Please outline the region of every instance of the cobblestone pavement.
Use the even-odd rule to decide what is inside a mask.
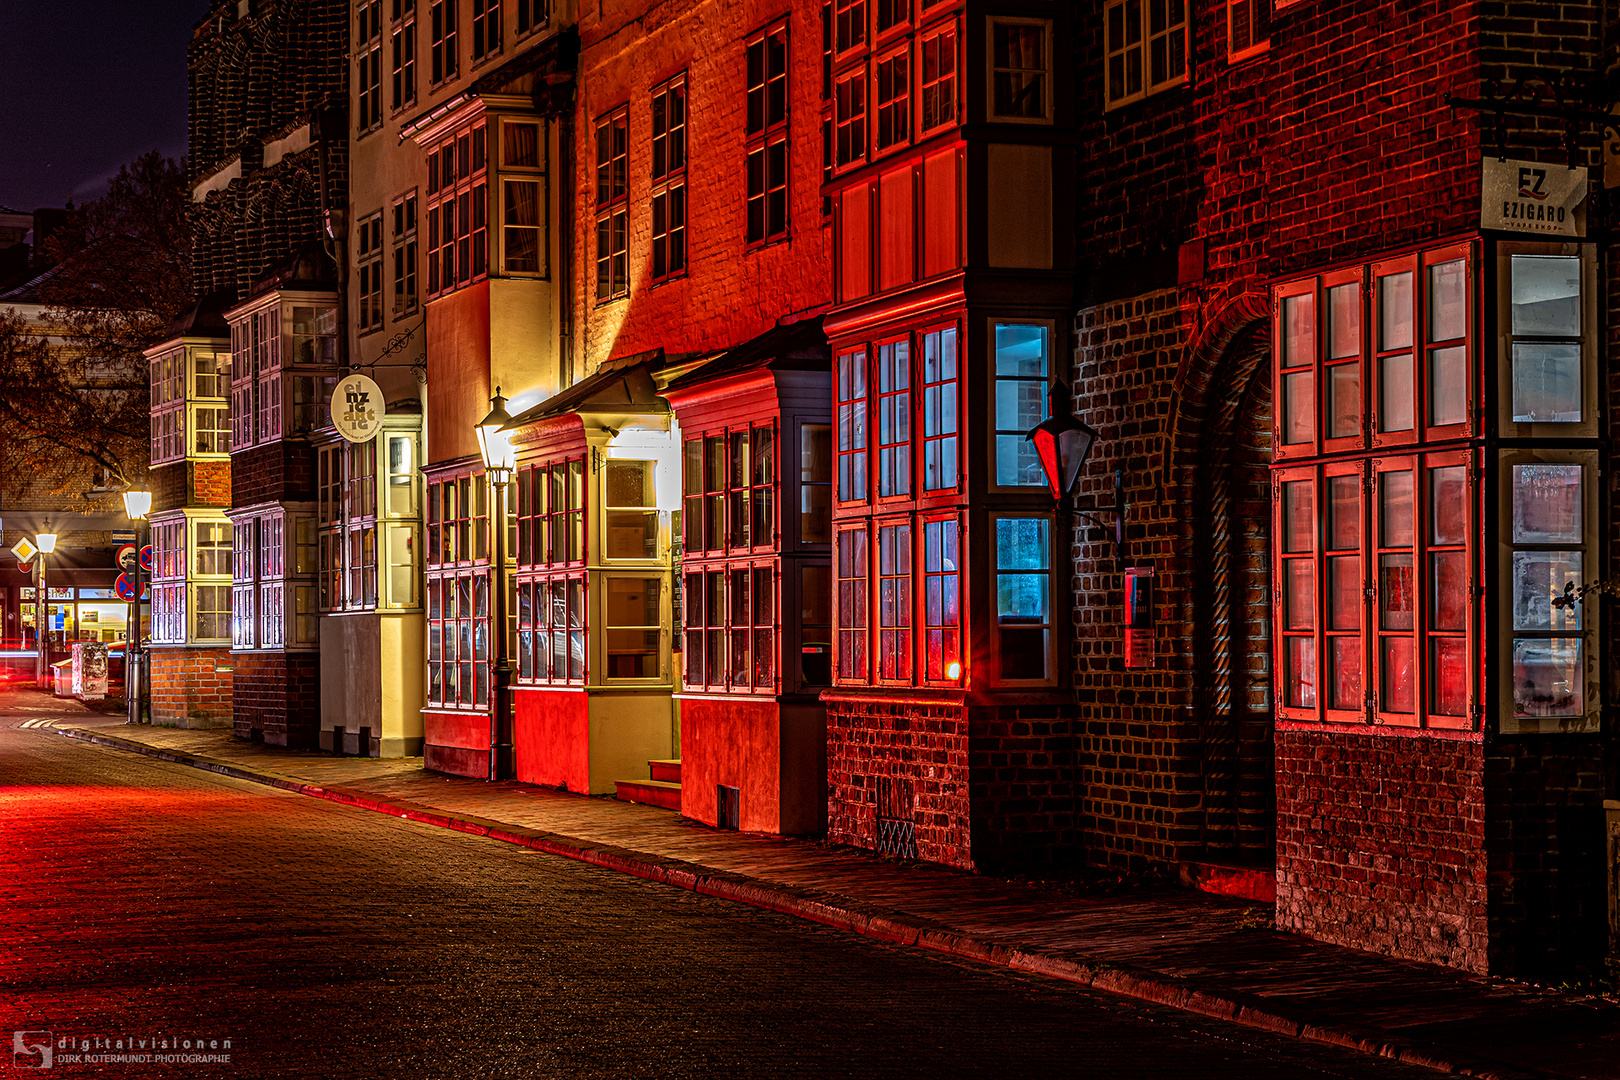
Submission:
[[[229,1064],[72,1063],[62,1047],[49,1075],[279,1077],[819,1076],[1432,1077],[1435,1073],[1008,972],[905,950],[501,843],[355,810],[63,738],[0,709],[0,1038],[10,1031],[51,1032],[52,1039],[153,1038],[231,1039]]]

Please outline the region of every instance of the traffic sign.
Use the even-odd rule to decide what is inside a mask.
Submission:
[[[10,548],[20,563],[27,563],[32,561],[38,549],[25,536]]]
[[[115,583],[115,591],[120,598],[126,601],[133,601],[135,589],[133,581],[126,574],[120,574]],[[149,583],[142,581],[141,586],[141,595],[144,600],[149,594]]]
[[[126,572],[130,571],[135,567],[136,549],[134,544],[127,543],[118,547],[115,552],[114,562],[117,567]]]
[[[150,573],[152,569],[153,557],[153,550],[151,545],[146,545],[141,548],[139,555],[140,568],[144,571]]]

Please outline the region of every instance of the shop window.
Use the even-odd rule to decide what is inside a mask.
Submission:
[[[787,23],[778,23],[757,34],[745,46],[746,83],[745,153],[746,157],[747,208],[746,241],[752,245],[784,237],[788,230],[787,174],[788,168]]]
[[[998,120],[1022,120],[1045,121],[1050,119],[1049,54],[1050,23],[992,18],[990,22],[990,118]]]
[[[428,659],[430,704],[445,707],[478,708],[489,704],[490,674],[489,578],[487,570],[470,570],[435,577],[428,582]]]
[[[1002,487],[1043,486],[1047,482],[1032,443],[1026,438],[1027,432],[1038,424],[1045,415],[1048,380],[1049,328],[1040,325],[1007,323],[996,323],[994,329],[995,365],[995,484]]]
[[[1048,677],[1052,620],[1051,521],[1043,517],[1003,517],[995,519],[995,547],[998,639],[1001,677],[1007,680],[1042,680]]]
[[[1186,0],[1105,0],[1103,7],[1106,107],[1113,108],[1182,84],[1187,81],[1189,20]]]

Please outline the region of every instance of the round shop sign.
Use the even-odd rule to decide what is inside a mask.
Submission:
[[[351,374],[339,380],[331,400],[331,413],[334,426],[341,436],[351,442],[365,442],[371,440],[380,430],[385,408],[382,392],[375,381],[363,374]]]

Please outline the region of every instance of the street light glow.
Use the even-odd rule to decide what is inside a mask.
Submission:
[[[57,534],[53,533],[38,533],[35,538],[36,544],[40,551],[45,554],[49,554],[53,553],[56,545],[57,538]]]
[[[151,491],[141,490],[127,490],[122,494],[127,516],[133,520],[144,520],[150,511],[153,497]]]

